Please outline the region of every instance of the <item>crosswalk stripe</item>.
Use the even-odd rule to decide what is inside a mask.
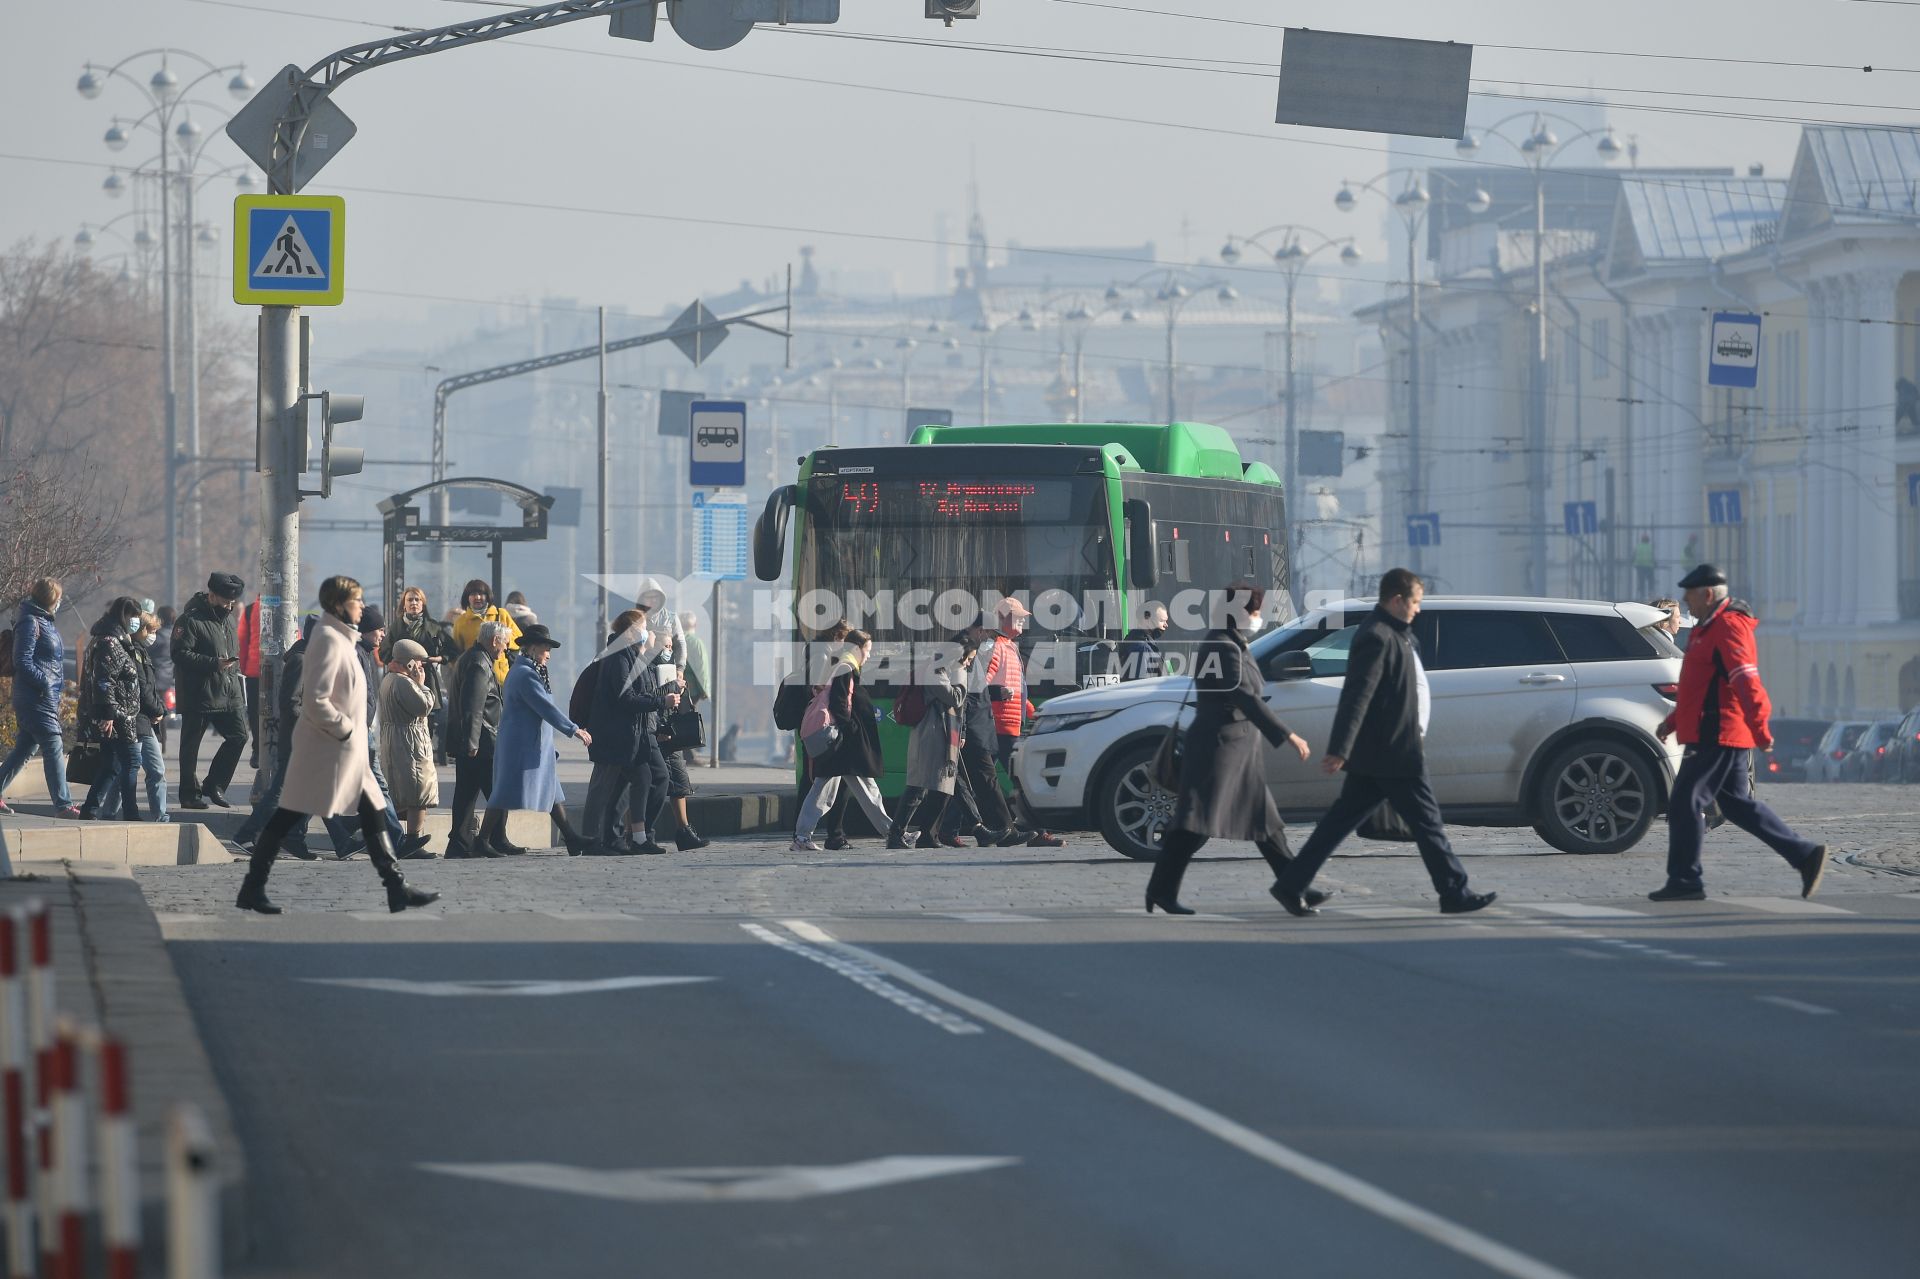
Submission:
[[[1531,910],[1553,915],[1574,918],[1645,917],[1649,912],[1579,902],[1550,902],[1546,903],[1515,903],[1516,908]]]
[[[1043,918],[1029,915],[1001,912],[965,912],[963,913],[946,913],[944,917],[967,923],[1010,923],[1047,922]]]
[[[1329,911],[1360,918],[1384,919],[1425,918],[1434,913],[1406,907],[1388,906],[1344,906],[1325,908]]]
[[[1729,897],[1724,899],[1728,903],[1768,913],[1788,915],[1795,914],[1829,914],[1850,915],[1856,913],[1843,908],[1799,899],[1754,897]]]

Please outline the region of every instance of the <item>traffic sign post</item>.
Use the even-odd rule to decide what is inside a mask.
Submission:
[[[1761,328],[1761,315],[1747,313],[1717,312],[1712,317],[1709,346],[1708,385],[1750,389],[1756,388]]]
[[[742,401],[698,400],[690,405],[689,456],[689,483],[696,488],[745,487],[746,479],[746,404]]]
[[[234,268],[234,301],[244,305],[308,306],[340,304],[344,299],[345,237],[345,200],[337,196],[275,195],[242,195],[235,199]]]

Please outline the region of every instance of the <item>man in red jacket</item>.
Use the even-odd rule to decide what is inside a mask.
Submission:
[[[1716,800],[1728,820],[1761,840],[1800,872],[1803,899],[1814,895],[1824,873],[1828,849],[1799,837],[1769,807],[1754,797],[1748,771],[1752,749],[1771,750],[1770,701],[1759,677],[1754,637],[1755,619],[1742,602],[1729,600],[1726,576],[1714,566],[1702,564],[1680,581],[1689,611],[1696,619],[1683,660],[1675,711],[1657,729],[1662,740],[1675,733],[1686,750],[1675,780],[1668,814],[1670,845],[1666,885],[1648,895],[1654,901],[1705,900],[1700,853],[1705,833],[1704,809]]]

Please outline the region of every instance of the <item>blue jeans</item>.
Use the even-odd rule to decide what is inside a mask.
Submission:
[[[12,781],[37,747],[41,751],[48,794],[56,810],[73,807],[66,777],[63,738],[57,728],[51,732],[44,732],[35,721],[38,717],[37,709],[22,711],[16,707],[16,716],[19,726],[17,740],[12,750],[0,765],[0,795]]]
[[[157,735],[149,734],[136,739],[136,755],[138,764],[144,775],[149,808],[149,820],[156,822],[168,822],[167,791],[164,755]],[[108,791],[100,807],[100,817],[108,820],[120,815],[120,790],[114,789]],[[129,812],[125,815],[128,820],[136,819],[136,814]]]
[[[233,838],[235,843],[246,844],[255,841],[261,834],[266,822],[276,810],[287,772],[290,753],[290,742],[281,742],[277,762],[272,775],[271,783]],[[304,836],[304,825],[300,832]]]

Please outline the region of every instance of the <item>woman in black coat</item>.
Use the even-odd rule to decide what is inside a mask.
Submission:
[[[1248,637],[1260,628],[1264,592],[1242,582],[1216,594],[1216,627],[1208,633],[1197,652],[1194,670],[1195,716],[1185,733],[1175,811],[1163,837],[1162,848],[1145,893],[1146,910],[1177,914],[1195,913],[1178,902],[1178,891],[1188,863],[1210,837],[1254,841],[1277,877],[1291,862],[1283,823],[1268,788],[1264,772],[1261,738],[1292,749],[1305,761],[1311,751],[1307,742],[1289,730],[1263,699],[1263,678],[1248,649]]]

